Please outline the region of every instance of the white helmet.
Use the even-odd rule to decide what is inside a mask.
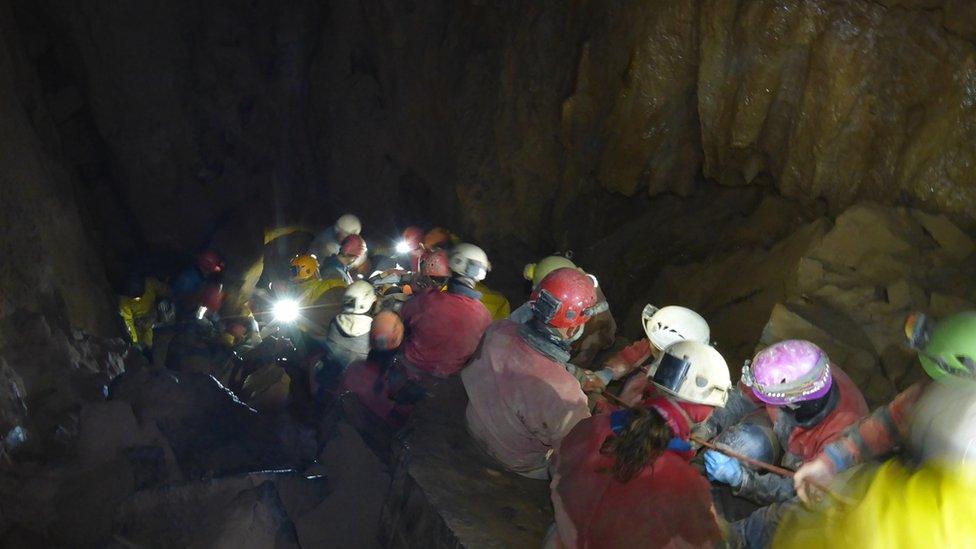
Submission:
[[[365,281],[362,280],[351,283],[345,290],[343,298],[343,308],[353,313],[360,314],[366,313],[370,310],[377,299],[376,294],[372,285]]]
[[[360,221],[358,217],[352,214],[344,214],[338,218],[334,225],[333,230],[336,240],[341,242],[342,239],[350,235],[359,235],[362,229]]]
[[[667,349],[671,345],[681,341],[692,341],[704,343],[710,343],[710,329],[705,319],[693,310],[679,306],[667,306],[659,309],[649,304],[644,307],[642,314],[642,323],[646,334],[651,343],[659,350]]]
[[[730,375],[726,361],[719,352],[708,344],[696,341],[682,341],[668,347],[654,363],[651,368],[650,381],[658,388],[685,401],[719,407],[724,406],[732,387]]]
[[[962,465],[976,473],[976,383],[956,377],[951,384],[941,383],[930,383],[917,404],[909,430],[911,447],[917,457],[924,461],[936,460],[951,465]]]
[[[491,269],[491,265],[485,252],[479,247],[472,244],[464,243],[460,243],[452,248],[449,259],[449,268],[455,273],[479,281],[483,280]]]

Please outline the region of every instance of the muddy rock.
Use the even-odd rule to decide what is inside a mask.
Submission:
[[[426,401],[413,412],[404,437],[395,446],[395,465],[390,493],[384,506],[381,527],[386,545],[397,547],[530,547],[540,545],[552,520],[548,482],[528,479],[506,471],[477,447],[466,431],[464,416],[467,398],[459,378],[455,377],[437,384],[436,397]]]
[[[62,452],[69,448],[78,429],[78,413],[85,404],[104,399],[107,384],[125,369],[124,358],[125,346],[119,339],[102,339],[77,331],[73,331],[49,316],[20,310],[0,320],[0,370],[9,382],[3,385],[3,398],[10,402],[3,408],[8,415],[19,409],[21,418],[2,432],[12,442],[19,438],[27,443],[23,449],[32,452]],[[20,426],[22,430],[11,434],[14,426]]]
[[[858,386],[866,387],[873,374],[881,368],[870,341],[853,320],[828,307],[820,307],[806,303],[792,303],[785,305],[776,305],[763,332],[758,347],[764,347],[785,339],[806,339],[820,346],[837,366],[843,369]]]
[[[769,249],[762,246],[729,246],[733,251],[721,251],[706,260],[688,265],[664,268],[653,286],[653,295],[660,296],[658,303],[684,305],[701,312],[709,321],[712,332],[712,338],[728,360],[738,363],[752,355],[758,337],[774,305],[797,294],[797,282],[802,267],[806,264],[801,261],[809,251],[828,231],[830,223],[822,219],[804,226]]]
[[[970,255],[968,236],[947,219],[901,208],[891,208],[869,203],[856,205],[842,213],[828,231],[802,251],[798,269],[786,273],[782,298],[772,309],[758,342],[767,345],[786,338],[806,338],[822,346],[835,363],[844,369],[863,390],[870,404],[880,404],[919,378],[915,356],[906,349],[902,327],[905,317],[910,311],[921,310],[939,318],[976,307],[972,300],[974,284],[965,274],[969,268],[965,258]],[[761,312],[763,303],[760,293],[748,297],[736,305],[737,309]],[[724,267],[738,273],[749,273],[747,264],[733,260],[733,265]],[[705,262],[701,271],[712,272],[711,263]],[[685,280],[699,282],[703,276],[697,275]],[[749,324],[741,324],[746,329],[739,333],[749,334]]]
[[[171,447],[180,468],[187,478],[201,478],[273,468],[299,467],[315,458],[314,434],[283,418],[260,414],[240,401],[210,376],[201,374],[143,370],[121,377],[112,389],[111,398],[130,405],[141,425],[151,424],[157,427]]]
[[[970,166],[974,160],[970,123],[973,105],[967,83],[973,70],[974,45],[952,33],[972,33],[971,10],[966,2],[909,3],[889,8],[883,2],[799,0],[767,0],[756,2],[713,0],[702,4],[698,99],[705,155],[704,174],[729,184],[749,183],[755,173],[769,172],[785,195],[810,197],[822,196],[840,209],[860,199],[890,200],[906,194],[932,208],[951,213],[971,224],[974,217],[968,205],[976,188]]]
[[[247,477],[216,480],[137,493],[122,505],[115,522],[115,539],[123,546],[220,547],[259,548],[299,548],[296,533],[273,481],[269,480],[256,484]]]

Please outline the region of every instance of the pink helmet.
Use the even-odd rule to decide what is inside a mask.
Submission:
[[[743,383],[750,387],[757,398],[770,405],[779,406],[821,398],[830,390],[832,383],[829,360],[825,352],[813,343],[803,340],[786,340],[767,347],[758,353],[751,362],[743,366],[742,377]]]

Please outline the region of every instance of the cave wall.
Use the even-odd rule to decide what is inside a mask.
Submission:
[[[107,335],[115,333],[115,316],[100,257],[76,195],[76,186],[72,173],[64,166],[56,124],[41,93],[38,78],[28,60],[17,30],[12,24],[10,5],[0,1],[0,206],[0,228],[3,250],[0,270],[0,319],[19,311],[50,315],[54,321],[96,334]],[[0,335],[4,339],[17,338],[15,333]]]
[[[31,46],[14,25],[10,3],[0,0],[0,228],[2,253],[0,263],[0,456],[9,464],[8,451],[27,448],[29,452],[42,452],[61,447],[61,442],[77,425],[77,413],[84,398],[100,394],[101,388],[122,370],[120,339],[107,339],[120,334],[114,300],[107,281],[99,245],[78,192],[81,186],[67,160],[59,130],[60,114],[49,109],[42,81],[30,60]]]
[[[203,245],[220,226],[233,228],[225,246],[237,237],[256,241],[264,226],[298,221],[313,227],[327,224],[338,211],[361,213],[376,238],[409,223],[446,224],[487,245],[501,267],[495,275],[515,279],[523,257],[567,247],[585,248],[617,232],[624,220],[649,214],[648,194],[694,194],[704,178],[726,185],[758,184],[802,200],[823,199],[835,214],[860,199],[895,202],[948,213],[965,226],[972,227],[973,169],[973,74],[976,10],[966,1],[768,0],[655,0],[519,2],[512,0],[445,2],[365,0],[335,2],[246,0],[76,3],[65,0],[14,0],[21,25],[48,39],[77,91],[85,98],[111,179],[123,203],[110,208],[93,192],[104,238],[125,252],[146,244],[190,249]],[[72,134],[71,143],[91,138]]]
[[[822,197],[838,209],[860,200],[897,201],[948,213],[971,227],[976,217],[969,206],[976,192],[974,110],[976,106],[976,49],[973,44],[976,10],[970,1],[893,2],[847,1],[763,1],[753,2],[714,0],[702,3],[698,105],[701,118],[705,176],[727,184],[746,184],[762,173],[768,173],[785,195],[811,198]]]
[[[86,185],[84,195],[109,255],[129,255],[148,245],[190,250],[214,242],[230,255],[257,256],[265,227],[295,223],[319,228],[347,209],[363,216],[371,239],[390,237],[406,224],[445,224],[487,247],[496,265],[494,284],[517,289],[520,265],[532,255],[573,247],[594,271],[614,273],[608,254],[588,252],[618,239],[649,250],[645,263],[675,260],[656,253],[653,239],[635,242],[626,234],[665,203],[651,196],[702,194],[706,182],[769,189],[808,204],[819,198],[834,214],[863,199],[945,212],[967,229],[976,221],[967,205],[973,197],[973,70],[976,9],[965,1],[767,0],[756,1],[656,0],[518,2],[513,0],[442,2],[363,0],[335,2],[248,0],[77,3],[66,0],[12,0],[17,24],[41,53],[30,58],[41,74],[56,74],[46,101],[90,124],[60,129],[71,163]],[[678,262],[704,258],[699,252],[685,254]],[[735,198],[734,215],[749,215]]]

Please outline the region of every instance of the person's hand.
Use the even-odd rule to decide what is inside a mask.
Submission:
[[[619,379],[625,376],[635,369],[640,364],[630,365],[616,357],[612,357],[604,363],[603,368],[612,371],[615,379]]]
[[[827,487],[837,474],[834,468],[827,457],[821,456],[801,466],[796,472],[793,478],[796,492],[801,501],[807,505],[819,502],[823,495],[821,489],[817,485]]]
[[[743,474],[742,467],[739,461],[717,451],[711,450],[707,450],[704,454],[704,458],[707,476],[711,480],[727,484],[737,489],[742,484]]]
[[[584,374],[580,382],[581,383],[581,387],[584,393],[599,393],[605,391],[606,385],[599,376],[592,372]]]

